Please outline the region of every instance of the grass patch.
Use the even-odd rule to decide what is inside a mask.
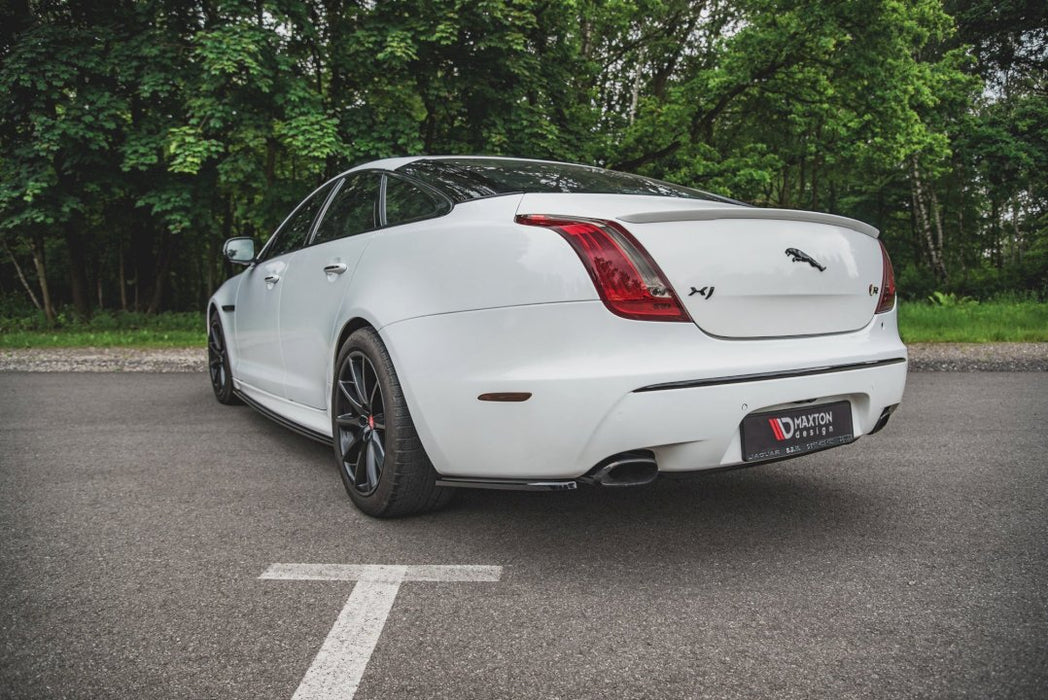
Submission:
[[[102,331],[94,332],[90,331],[60,330],[48,332],[40,331],[19,331],[7,333],[0,337],[0,348],[93,347],[99,348],[120,347],[206,347],[206,336],[205,331],[164,331],[152,329]]]
[[[899,321],[900,335],[905,342],[1048,342],[1048,304],[1031,300],[1015,301],[1004,300],[944,306],[921,302],[901,302],[899,308]]]
[[[206,332],[204,315],[200,313],[166,313],[154,315],[120,312],[100,312],[87,321],[71,319],[64,314],[60,314],[54,325],[50,327],[42,315],[0,318],[0,348],[67,347],[206,347]]]

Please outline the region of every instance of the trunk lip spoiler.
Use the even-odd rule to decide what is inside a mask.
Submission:
[[[785,209],[747,208],[720,208],[660,211],[636,213],[617,217],[620,221],[633,224],[644,224],[689,221],[703,221],[725,219],[795,221],[839,226],[853,230],[876,239],[880,233],[878,229],[868,224],[847,217],[824,213]]]

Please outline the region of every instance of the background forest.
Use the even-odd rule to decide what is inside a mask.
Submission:
[[[50,320],[58,310],[87,317],[99,309],[198,310],[227,273],[219,256],[222,240],[238,234],[265,238],[292,206],[321,181],[360,161],[382,156],[426,153],[497,154],[569,160],[646,174],[769,206],[814,209],[852,216],[882,228],[905,297],[922,298],[936,290],[985,298],[1004,292],[1048,296],[1048,6],[1041,0],[706,0],[565,0],[137,0],[100,2],[6,0],[0,10],[0,314],[39,309]]]

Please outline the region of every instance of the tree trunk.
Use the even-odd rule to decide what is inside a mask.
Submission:
[[[912,200],[917,224],[923,240],[932,270],[938,282],[943,283],[947,282],[947,273],[942,259],[941,242],[941,222],[939,226],[938,245],[932,230],[932,223],[926,206],[924,185],[921,179],[916,154],[911,159]]]
[[[818,211],[819,207],[819,175],[823,161],[822,155],[816,155],[812,164],[810,182],[811,180],[811,210]]]
[[[1011,220],[1014,238],[1015,264],[1021,264],[1023,260],[1023,255],[1025,246],[1023,237],[1018,225],[1019,210],[1018,205],[1014,205]]]
[[[993,237],[993,262],[999,270],[1002,266],[1002,260],[1003,256],[1002,251],[1000,216],[997,200],[994,197],[991,201],[991,212]]]
[[[131,305],[132,310],[136,312],[142,312],[148,301],[152,296],[152,288],[149,283],[156,277],[155,264],[158,258],[158,245],[155,241],[156,235],[164,236],[152,226],[136,225],[131,232],[129,248],[131,277],[130,283],[133,288],[133,301]]]
[[[165,290],[165,283],[172,256],[173,235],[166,231],[162,234],[155,272],[152,298],[146,312],[152,314],[158,313],[161,307]]]
[[[789,197],[788,192],[790,177],[790,167],[787,163],[781,170],[781,179],[779,183],[778,193],[776,197],[777,201],[776,206],[780,208],[789,208],[788,205]]]
[[[82,239],[80,235],[75,222],[71,221],[65,225],[65,239],[70,260],[69,271],[70,284],[74,309],[81,318],[88,318],[91,311],[86,277],[84,272],[86,268],[85,252]]]
[[[121,310],[125,312],[128,310],[126,287],[126,279],[124,255],[123,247],[121,246],[118,255],[118,268],[119,266],[118,277],[120,296]]]
[[[797,190],[797,202],[800,203],[807,201],[806,192],[806,179],[808,175],[807,169],[808,161],[804,154],[800,155],[799,170],[799,180]]]
[[[632,127],[635,121],[641,89],[643,75],[642,74],[643,62],[645,53],[642,47],[638,54],[637,63],[634,68],[634,72],[631,90],[631,96],[629,109],[628,113],[629,123]]]
[[[30,298],[32,303],[38,310],[42,310],[40,303],[28,282],[24,274],[22,269],[6,241],[4,241],[3,246],[11,261],[15,268],[18,277],[25,290]]]
[[[49,288],[46,275],[42,238],[35,234],[30,240],[31,251],[40,287],[45,315],[49,324],[53,324],[55,319],[54,309],[51,300]]]
[[[264,163],[264,169],[263,173],[264,179],[267,189],[271,188],[275,180],[277,149],[278,144],[275,139],[270,138],[266,142],[266,155]]]
[[[943,266],[943,279],[946,280],[946,274],[944,258],[944,244],[943,229],[938,199],[934,189],[929,187],[931,212],[932,212],[935,230],[935,240],[940,262]]]

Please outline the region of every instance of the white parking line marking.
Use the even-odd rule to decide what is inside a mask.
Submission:
[[[296,564],[274,563],[258,578],[276,580],[386,580],[409,581],[461,581],[496,582],[501,579],[502,566],[454,565],[424,565],[402,566],[329,564]],[[387,575],[393,578],[382,578]]]
[[[401,584],[406,581],[477,582],[497,582],[501,579],[502,566],[440,565],[391,566],[387,565],[300,564],[275,563],[259,576],[262,580],[290,580],[357,581],[352,592],[293,696],[293,700],[352,700],[393,605]]]
[[[380,581],[359,581],[356,585],[293,696],[293,700],[308,700],[334,698],[353,698],[398,592],[400,582]]]

